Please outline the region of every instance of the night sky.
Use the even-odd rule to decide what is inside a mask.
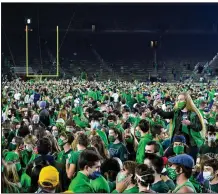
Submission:
[[[159,3],[108,3],[83,3],[78,4],[68,3],[2,3],[2,50],[7,50],[7,45],[5,40],[4,31],[7,35],[8,39],[16,56],[15,47],[13,44],[15,42],[21,46],[23,50],[22,53],[25,54],[25,34],[24,30],[25,24],[25,17],[32,17],[32,26],[33,31],[29,38],[32,45],[37,45],[38,35],[40,35],[42,42],[47,41],[51,44],[55,42],[55,29],[58,24],[60,30],[60,42],[63,38],[66,30],[72,16],[75,14],[71,24],[70,29],[87,29],[91,30],[91,25],[95,24],[97,30],[114,29],[124,29],[129,30],[134,29],[139,30],[160,30],[160,32],[170,29],[187,30],[195,29],[209,31],[213,31],[213,24],[218,24],[218,4],[212,3]],[[146,53],[146,49],[149,49],[149,41],[153,39],[159,39],[161,35],[135,34],[97,34],[68,33],[62,49],[61,54],[77,52],[85,47],[90,43],[96,46],[99,52],[103,52],[102,48],[107,47],[109,52],[115,48],[121,52],[125,45],[125,51],[123,57],[128,56],[128,54],[138,49],[137,53]],[[179,36],[175,35],[162,37],[162,51],[170,50],[170,55],[179,54],[186,50],[187,53],[196,52],[197,55],[202,56],[201,52],[203,53],[208,52],[211,58],[218,50],[218,33],[211,35],[187,35]],[[174,49],[181,47],[181,52]],[[51,47],[55,49],[55,43]],[[123,55],[120,52],[120,58]]]
[[[183,28],[200,27],[204,28],[210,26],[214,23],[218,23],[218,4],[210,3],[189,4],[185,3],[161,3],[140,3],[136,4],[130,3],[122,3],[112,4],[106,3],[102,4],[96,3],[89,4],[57,3],[6,3],[2,3],[2,22],[4,26],[11,29],[14,28],[20,28],[24,23],[25,16],[31,17],[33,20],[33,27],[37,27],[38,18],[40,23],[40,27],[46,28],[50,28],[53,24],[57,24],[61,27],[66,28],[73,13],[75,12],[75,20],[78,22],[77,27],[86,27],[93,23],[97,24],[105,28],[111,28],[122,25],[137,28],[156,28],[163,27],[168,28],[173,26]]]

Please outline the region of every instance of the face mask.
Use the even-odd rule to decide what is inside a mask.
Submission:
[[[216,136],[208,136],[208,142],[215,142],[216,140]]]
[[[34,148],[30,145],[26,145],[25,148],[27,151],[31,152],[33,149]]]
[[[128,120],[129,116],[123,116],[123,120]]]
[[[93,172],[90,176],[89,174],[89,178],[93,180],[99,177],[100,175],[101,177],[101,173],[97,171]]]
[[[139,140],[141,137],[141,133],[137,130],[135,134],[135,135]]]
[[[209,181],[213,179],[213,175],[212,177],[211,172],[203,172],[203,177],[204,179]]]
[[[178,155],[184,153],[184,146],[176,146],[172,148],[174,149],[173,150],[176,155]]]
[[[132,137],[128,137],[130,138],[125,139],[127,143],[132,143],[133,142],[133,138]]]
[[[53,131],[52,134],[55,138],[56,137],[58,136],[58,131]]]
[[[112,128],[113,127],[115,126],[114,122],[108,122],[108,127]]]
[[[58,142],[59,147],[60,146],[63,146],[67,143],[65,142],[61,139],[59,137]]]
[[[72,133],[74,129],[73,127],[66,127],[66,131],[69,132],[71,132]]]
[[[178,109],[182,110],[183,109],[186,107],[186,102],[178,102]]]
[[[108,138],[109,142],[113,143],[115,141],[115,137],[113,136],[108,136]]]
[[[11,142],[9,145],[9,150],[12,151],[16,150],[17,146],[15,142],[15,144]]]
[[[117,176],[117,181],[120,182],[124,180],[127,176],[121,172],[119,172]]]
[[[100,123],[96,121],[91,123],[91,128],[94,129],[98,129],[100,127]]]
[[[176,170],[171,168],[167,168],[168,177],[173,180],[177,180],[176,179],[178,175],[176,172]]]

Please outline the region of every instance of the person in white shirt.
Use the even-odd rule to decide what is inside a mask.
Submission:
[[[30,98],[29,94],[26,94],[25,98],[24,99],[24,103],[26,104],[30,103]]]
[[[112,95],[113,99],[114,97],[114,102],[117,103],[119,99],[119,95],[116,90],[115,90],[113,94]]]

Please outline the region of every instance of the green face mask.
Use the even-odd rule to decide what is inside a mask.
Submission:
[[[178,102],[178,109],[182,110],[183,109],[186,107],[186,102]]]
[[[66,144],[63,140],[59,138],[58,141],[58,145],[60,146],[64,146]]]
[[[179,146],[181,145],[173,147],[173,150],[176,155],[183,154],[184,152],[184,146]]]
[[[123,181],[126,177],[127,176],[122,173],[120,171],[117,176],[117,181],[119,182]]]
[[[137,130],[135,134],[135,135],[139,140],[141,137],[141,133]]]
[[[171,168],[167,168],[168,177],[173,180],[175,181],[178,175],[177,176],[176,170]]]
[[[130,137],[126,139],[125,139],[127,143],[133,143],[133,139],[134,138]]]
[[[17,145],[12,143],[10,143],[9,146],[9,150],[12,151],[16,150]]]
[[[108,138],[109,142],[113,143],[115,141],[115,137],[113,136],[108,136]]]
[[[113,127],[115,126],[115,123],[113,122],[108,122],[108,127],[112,128]]]

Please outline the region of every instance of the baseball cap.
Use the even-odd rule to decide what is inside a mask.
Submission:
[[[52,184],[52,187],[56,187],[59,183],[59,173],[55,167],[51,166],[47,166],[43,168],[42,168],[39,175],[39,184],[43,187],[47,187],[47,188],[51,187]],[[49,183],[50,185],[47,184]]]
[[[46,106],[46,101],[41,101],[39,105],[40,107],[41,108],[45,108]]]
[[[174,136],[173,140],[173,144],[175,142],[179,142],[186,143],[186,140],[184,136],[182,135],[178,135]]]
[[[189,168],[193,168],[194,166],[194,161],[192,157],[186,154],[181,154],[179,155],[178,155],[174,157],[169,158],[168,161],[169,162],[173,164],[183,165],[184,166]]]
[[[5,161],[8,162],[14,162],[16,166],[17,171],[20,171],[21,170],[21,166],[20,161],[18,154],[15,154],[17,153],[10,151],[12,152],[9,152],[5,153]]]

